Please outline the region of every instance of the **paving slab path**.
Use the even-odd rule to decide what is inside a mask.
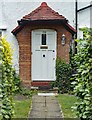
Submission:
[[[32,98],[32,108],[30,113],[29,114],[29,119],[35,120],[37,117],[37,119],[40,118],[41,119],[42,117],[42,120],[46,120],[52,118],[56,120],[57,117],[57,120],[62,120],[62,116],[63,118],[62,113],[60,107],[57,100],[55,96],[42,96],[34,95]]]

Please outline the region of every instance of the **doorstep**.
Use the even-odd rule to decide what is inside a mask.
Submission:
[[[57,96],[59,94],[55,93],[38,93],[38,96]]]

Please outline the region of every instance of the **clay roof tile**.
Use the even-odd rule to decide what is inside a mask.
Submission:
[[[46,20],[50,21],[48,20],[53,21],[51,20],[56,21],[54,20],[58,21],[56,20],[60,21],[64,21],[64,23],[66,27],[67,29],[68,27],[68,30],[74,33],[76,33],[76,30],[66,22],[68,21],[64,16],[60,15],[59,14],[59,13],[55,11],[51,8],[48,6],[46,2],[42,2],[40,6],[36,9],[32,11],[32,12],[27,15],[23,16],[23,18],[17,23],[22,23],[24,21],[40,21],[38,20],[42,21]],[[15,36],[23,27],[23,26],[19,24],[12,32]]]
[[[44,2],[40,5],[42,6],[40,6],[36,9],[27,15],[26,15],[21,19],[29,20],[27,19],[32,20],[42,20],[40,19],[44,20],[42,19],[48,19],[46,18],[51,19],[67,19],[63,16],[59,15],[59,13],[54,11],[54,10],[49,7],[46,2]]]

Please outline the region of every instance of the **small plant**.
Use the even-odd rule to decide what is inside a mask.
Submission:
[[[27,88],[21,86],[19,92],[19,94],[30,97],[34,94],[37,94],[37,91],[35,90],[31,90]]]
[[[58,87],[59,88],[59,92],[61,93],[65,93],[70,91],[70,78],[72,74],[72,70],[70,64],[68,64],[63,60],[62,60],[59,58],[57,58],[56,63],[56,81],[51,83],[51,86],[54,87]]]
[[[20,90],[20,94],[26,96],[30,96],[28,97],[32,96],[32,91],[31,90],[27,88],[21,87]]]

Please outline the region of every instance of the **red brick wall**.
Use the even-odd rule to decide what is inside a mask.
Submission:
[[[46,26],[41,25],[43,26],[39,25],[35,26],[36,25],[27,25],[29,26],[25,26],[17,35],[17,39],[19,44],[19,69],[20,77],[23,82],[23,84],[30,86],[31,82],[31,31],[35,29],[52,29],[56,30],[57,34],[57,56],[63,59],[67,62],[69,62],[69,49],[70,41],[72,37],[71,33],[66,30],[63,26],[57,25],[51,26],[53,25],[44,25]],[[65,34],[66,38],[66,44],[63,46],[61,43],[61,38],[62,34]]]
[[[30,30],[28,26],[26,26],[17,34],[17,38],[19,45],[19,71],[20,77],[23,82],[24,85],[26,85],[30,86],[31,82],[30,83],[31,77],[31,68],[30,70],[31,66],[31,38],[30,40],[31,37]]]

